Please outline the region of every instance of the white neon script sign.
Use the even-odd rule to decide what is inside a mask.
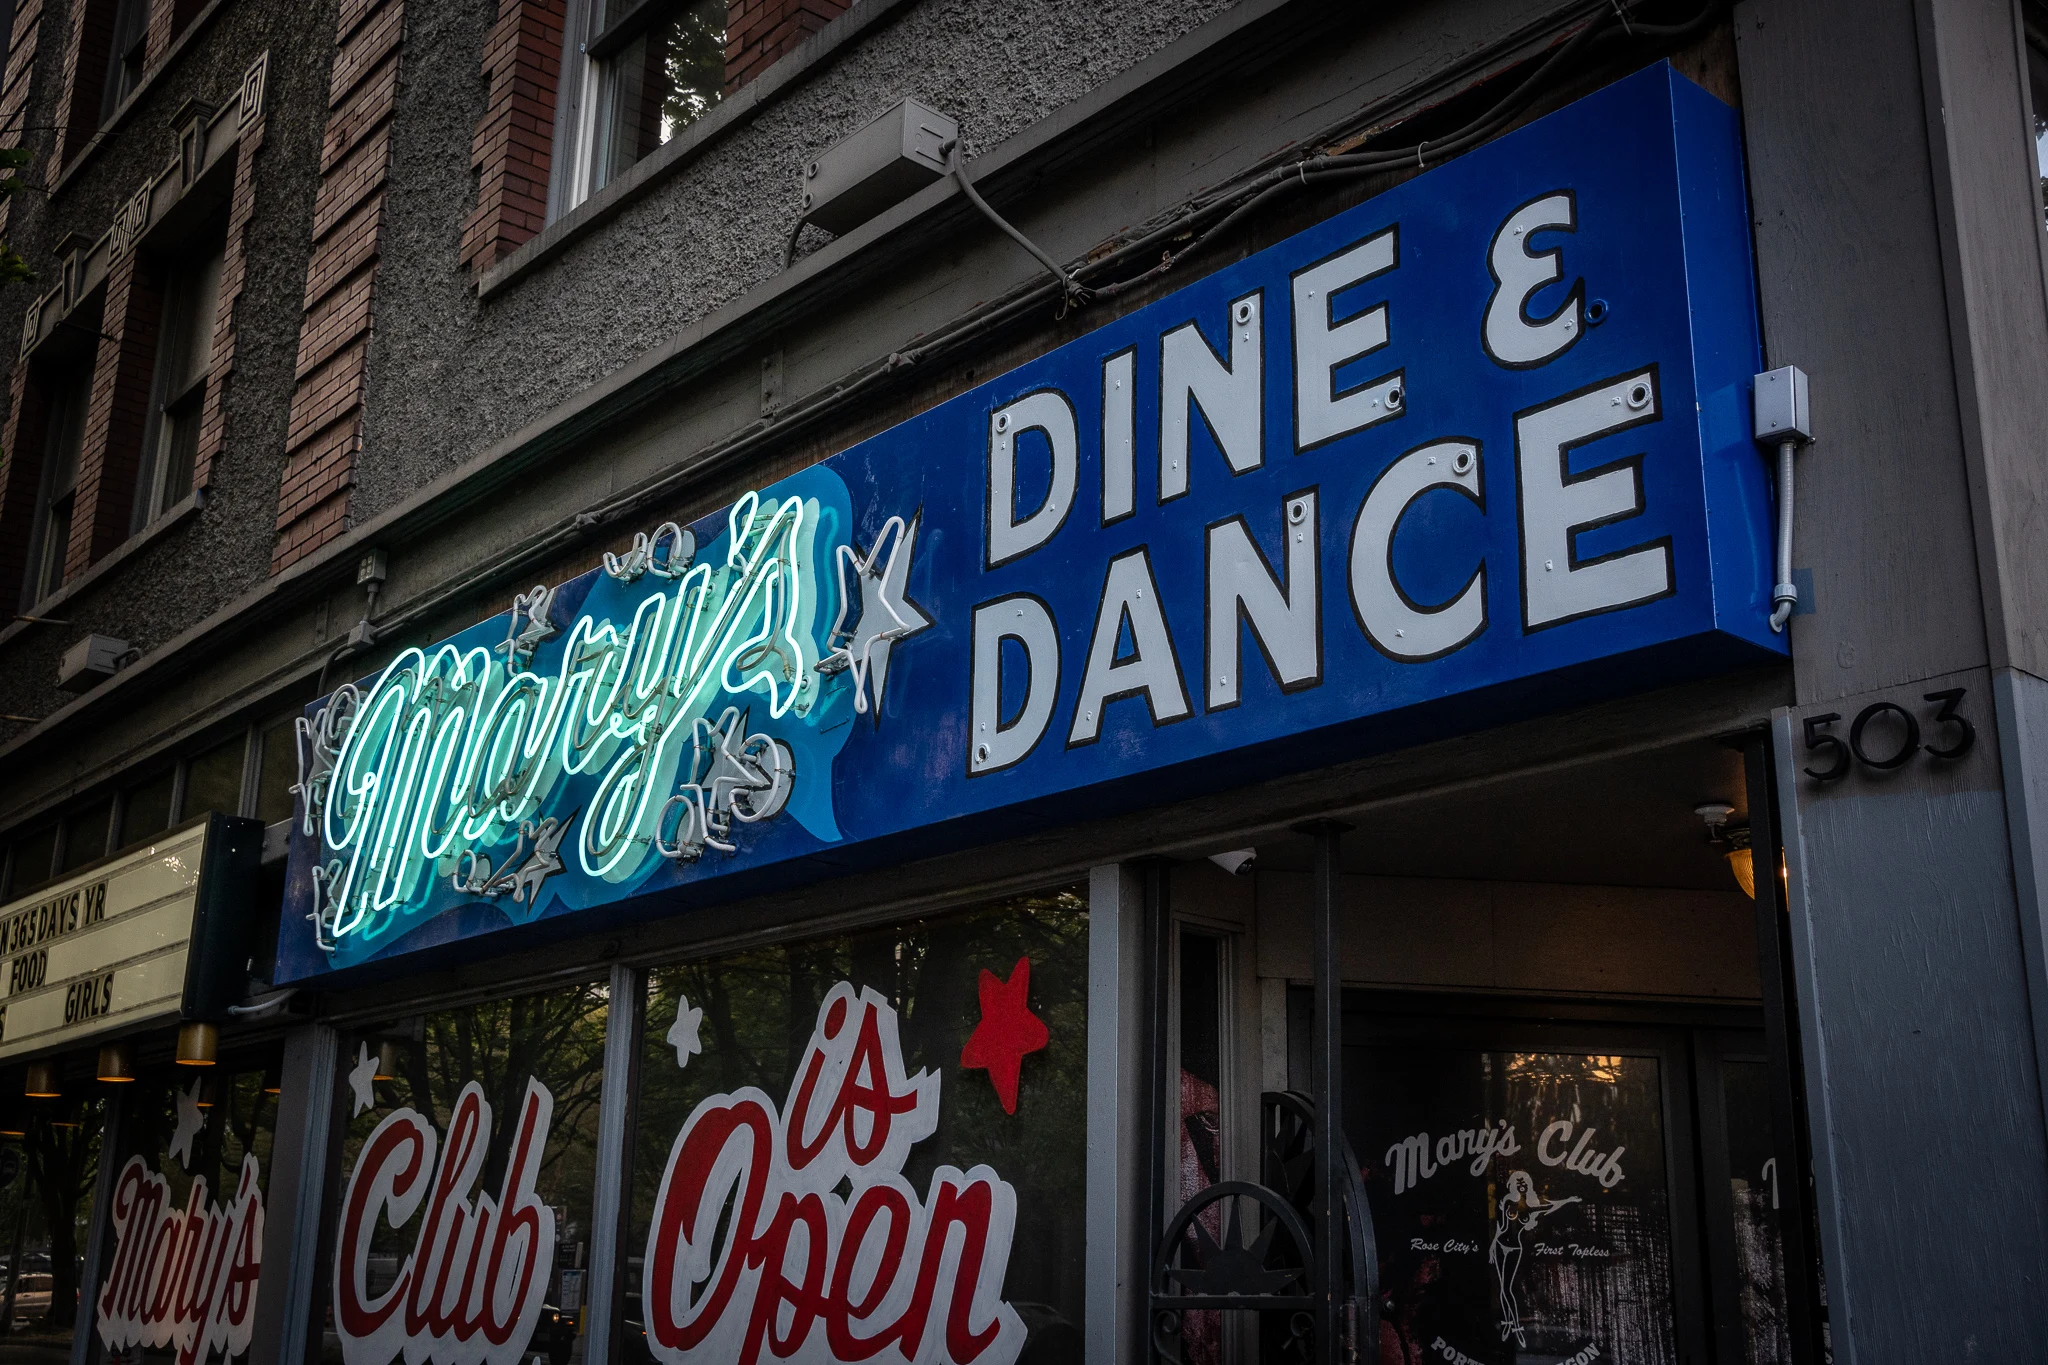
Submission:
[[[599,776],[594,793],[569,819],[577,864],[586,876],[617,881],[631,874],[655,845],[661,812],[677,783],[679,765],[692,761],[695,726],[726,695],[756,694],[769,718],[808,713],[819,693],[812,569],[818,505],[795,497],[769,503],[750,492],[731,508],[725,564],[634,561],[664,586],[640,599],[624,626],[583,613],[570,627],[554,672],[544,676],[528,668],[538,641],[554,634],[540,606],[524,634],[495,646],[401,651],[361,699],[338,753],[319,823],[323,861],[318,929],[326,942],[378,932],[436,876],[453,874],[464,852],[509,838],[540,814],[561,781],[586,773]]]
[[[879,994],[841,982],[828,994],[784,1108],[756,1087],[710,1097],[696,1107],[675,1140],[665,1167],[645,1250],[644,1304],[648,1347],[666,1365],[799,1360],[810,1362],[882,1361],[905,1365],[1011,1365],[1027,1335],[1021,1317],[1000,1297],[1015,1223],[1015,1192],[990,1166],[936,1168],[923,1200],[901,1173],[913,1145],[934,1133],[939,1117],[940,1077],[927,1071],[906,1078],[894,1011]]]
[[[256,1156],[243,1157],[235,1194],[224,1206],[211,1203],[205,1178],[194,1178],[183,1210],[170,1206],[168,1183],[139,1156],[130,1157],[116,1180],[110,1210],[115,1257],[96,1307],[97,1328],[107,1351],[174,1348],[178,1365],[201,1365],[217,1351],[225,1362],[249,1350],[261,1259],[264,1214]]]
[[[478,1083],[469,1082],[458,1095],[444,1143],[426,1118],[408,1106],[383,1119],[364,1144],[344,1196],[334,1270],[334,1323],[346,1365],[383,1365],[402,1354],[408,1363],[430,1360],[446,1365],[520,1365],[540,1312],[555,1256],[556,1230],[553,1210],[536,1195],[534,1185],[552,1118],[553,1095],[540,1081],[529,1078],[499,1194],[472,1194],[490,1145],[492,1111]],[[432,1192],[414,1249],[381,1297],[368,1292],[372,1237],[380,1215],[394,1228],[403,1226]]]

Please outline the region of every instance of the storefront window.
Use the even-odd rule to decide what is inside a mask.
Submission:
[[[92,1324],[99,1360],[118,1365],[183,1365],[187,1362],[241,1362],[248,1358],[262,1258],[263,1203],[270,1178],[277,1105],[277,1057],[274,1052],[209,1068],[167,1068],[136,1083],[124,1097],[116,1144],[122,1159],[110,1189]]]
[[[64,823],[65,834],[58,872],[62,875],[104,856],[107,850],[111,804],[109,800],[102,800],[68,816]]]
[[[1658,1056],[1566,1051],[1469,1050],[1419,1041],[1412,1045],[1347,1048],[1346,1067],[1367,1061],[1354,1094],[1366,1098],[1359,1146],[1382,1266],[1383,1357],[1407,1361],[1468,1359],[1486,1365],[1531,1361],[1620,1361],[1649,1365],[1677,1361],[1673,1306],[1672,1209],[1666,1159],[1662,1062]]]
[[[1792,1359],[1786,1308],[1789,1293],[1780,1220],[1784,1200],[1772,1136],[1767,1067],[1764,1062],[1727,1059],[1720,1064],[1729,1149],[1729,1182],[1732,1200],[1738,1293],[1746,1347],[1745,1365],[1786,1365]]]
[[[887,929],[744,952],[650,972],[634,1115],[618,1359],[628,1362],[766,1360],[1074,1361],[1081,1355],[1086,1227],[1087,900],[1079,887]]]
[[[125,790],[122,797],[120,843],[125,846],[141,842],[170,827],[175,783],[175,769],[166,769]]]
[[[602,982],[553,992],[491,1001],[394,1021],[348,1040],[342,1062],[348,1110],[327,1303],[327,1356],[359,1365],[392,1361],[512,1360],[565,1365],[585,1359],[585,1281],[589,1265],[596,1134],[610,991]]]
[[[8,1202],[0,1207],[6,1218],[8,1286],[0,1292],[0,1310],[10,1315],[10,1338],[68,1352],[79,1312],[78,1297],[89,1230],[103,1124],[103,1106],[99,1100],[68,1096],[34,1103],[22,1143],[20,1172],[7,1186]]]
[[[214,811],[232,815],[239,813],[244,760],[247,744],[245,736],[238,736],[190,759],[188,765],[181,820]]]

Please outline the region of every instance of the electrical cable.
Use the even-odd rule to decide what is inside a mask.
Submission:
[[[1062,316],[1069,306],[1084,306],[1090,301],[1091,293],[1064,268],[1027,236],[994,210],[978,192],[967,172],[957,138],[948,141],[942,148],[950,173],[968,200],[980,213],[1042,264],[1061,284],[1064,296]]]
[[[1793,579],[1794,472],[1796,441],[1789,438],[1778,443],[1778,518],[1775,563],[1777,581],[1773,590],[1773,607],[1768,620],[1773,633],[1783,633],[1786,623],[1798,602],[1798,591]]]

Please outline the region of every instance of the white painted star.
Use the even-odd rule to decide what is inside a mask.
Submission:
[[[178,1158],[182,1166],[189,1170],[193,1161],[192,1143],[206,1125],[206,1114],[199,1104],[201,1079],[195,1078],[188,1091],[174,1092],[177,1112],[176,1126],[169,1148],[170,1155]]]
[[[376,1071],[376,1061],[369,1052],[366,1043],[359,1042],[359,1054],[357,1063],[348,1075],[348,1082],[353,1095],[352,1117],[375,1107],[374,1082]]]
[[[877,715],[880,710],[892,644],[928,628],[934,623],[907,595],[907,580],[920,521],[914,517],[907,526],[900,517],[890,517],[865,558],[849,544],[837,548],[842,587],[841,606],[830,637],[837,644],[818,666],[823,673],[852,669],[855,709],[864,714],[868,709],[867,694],[871,689]],[[860,589],[861,611],[858,622],[849,629],[847,622],[851,600],[843,591],[845,570],[853,568]],[[889,549],[886,562],[878,569],[885,546]]]
[[[703,1053],[700,1031],[703,1014],[702,1008],[691,1006],[685,997],[678,995],[676,1019],[666,1034],[666,1041],[675,1049],[679,1068],[686,1068],[690,1057]]]

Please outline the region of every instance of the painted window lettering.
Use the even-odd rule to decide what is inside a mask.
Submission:
[[[880,993],[841,981],[826,996],[784,1105],[753,1086],[708,1097],[692,1111],[668,1154],[646,1243],[643,1301],[649,1350],[667,1365],[775,1360],[927,1362],[931,1365],[1009,1365],[1021,1351],[1027,1331],[1017,1312],[1000,1297],[1016,1215],[1016,1192],[991,1167],[936,1167],[922,1196],[901,1174],[914,1145],[933,1135],[938,1123],[941,1077],[929,1071],[906,1076],[896,1014]]]
[[[135,1348],[175,1350],[178,1365],[204,1365],[217,1352],[223,1364],[249,1350],[261,1260],[264,1216],[257,1157],[245,1154],[234,1194],[223,1206],[212,1202],[204,1177],[193,1179],[184,1209],[171,1206],[168,1182],[139,1156],[130,1157],[116,1178],[109,1207],[114,1256],[97,1300],[96,1324],[102,1343],[110,1353]]]
[[[1483,340],[1488,356],[1508,368],[1529,368],[1549,363],[1570,348],[1584,332],[1583,281],[1576,281],[1562,303],[1546,318],[1533,318],[1528,309],[1535,294],[1565,277],[1562,248],[1533,249],[1533,239],[1539,232],[1568,233],[1577,231],[1576,195],[1566,190],[1547,194],[1513,211],[1496,232],[1487,258],[1495,283],[1484,317]]]
[[[491,1107],[475,1080],[462,1087],[443,1140],[426,1118],[410,1107],[396,1109],[378,1124],[361,1149],[343,1197],[334,1266],[334,1324],[347,1365],[383,1365],[403,1354],[408,1361],[433,1360],[438,1365],[521,1365],[543,1303],[556,1245],[555,1210],[536,1196],[534,1185],[552,1120],[553,1094],[538,1079],[529,1078],[497,1196],[475,1191],[492,1131]],[[402,1227],[425,1200],[429,1203],[417,1240],[390,1287],[379,1295],[369,1291],[371,1240],[380,1218]]]

